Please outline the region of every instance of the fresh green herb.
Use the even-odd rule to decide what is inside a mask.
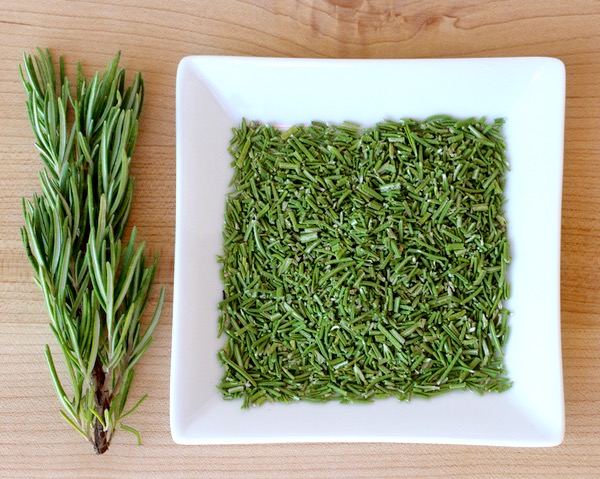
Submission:
[[[46,345],[46,357],[56,391],[64,409],[61,413],[65,420],[92,444],[95,452],[101,454],[107,450],[117,427],[133,433],[139,441],[139,432],[121,422],[144,401],[146,395],[127,411],[126,403],[134,375],[134,366],[152,342],[152,334],[161,312],[165,291],[161,289],[153,317],[144,331],[141,320],[148,302],[155,273],[157,259],[147,267],[143,243],[136,247],[136,229],[132,231],[128,242],[122,243],[131,207],[134,180],[129,176],[129,166],[136,139],[143,98],[142,76],[136,72],[132,84],[125,90],[125,70],[118,68],[119,54],[110,62],[102,76],[96,74],[89,82],[78,64],[77,81],[72,92],[61,57],[58,77],[50,52],[39,50],[39,56],[25,55],[21,76],[27,95],[27,109],[44,168],[40,174],[42,192],[31,200],[23,200],[25,224],[21,231],[24,244],[51,317],[51,329],[61,349],[72,386],[71,393],[65,390],[56,370],[50,348]]]
[[[459,388],[479,392],[507,390],[511,384],[504,370],[502,348],[506,345],[508,312],[503,305],[508,298],[507,269],[509,258],[503,187],[507,166],[501,119],[489,122],[484,118],[457,119],[443,115],[422,120],[387,120],[365,130],[355,123],[296,125],[284,131],[269,125],[245,121],[235,130],[230,149],[233,156],[232,190],[226,201],[222,271],[224,298],[220,305],[219,332],[227,337],[219,356],[225,372],[219,386],[225,398],[243,398],[243,407],[268,401],[318,401],[365,402],[392,395],[404,401],[416,396],[428,397]]]

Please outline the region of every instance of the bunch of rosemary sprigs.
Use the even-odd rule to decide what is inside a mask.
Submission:
[[[136,245],[136,231],[134,227],[127,242],[123,242],[133,197],[133,181],[129,174],[129,167],[136,140],[144,90],[141,74],[136,73],[132,84],[125,89],[125,70],[119,67],[119,53],[108,65],[103,74],[87,80],[78,64],[76,85],[69,84],[62,57],[57,75],[50,51],[39,50],[36,56],[25,55],[20,73],[27,95],[27,109],[44,169],[40,172],[41,194],[23,202],[25,225],[21,231],[24,244],[51,317],[51,329],[61,349],[72,388],[69,395],[58,375],[50,348],[46,345],[46,357],[65,420],[92,444],[95,452],[101,454],[107,450],[117,427],[133,433],[139,439],[139,432],[121,422],[147,397],[142,397],[132,408],[126,409],[127,398],[134,376],[134,366],[150,345],[153,331],[161,313],[165,290],[161,289],[156,309],[148,326],[144,329],[141,320],[149,299],[157,263],[146,264],[144,244]]]

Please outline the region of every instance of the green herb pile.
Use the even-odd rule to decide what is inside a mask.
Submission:
[[[119,67],[119,54],[110,62],[102,76],[98,73],[88,80],[78,64],[75,85],[69,82],[62,57],[57,72],[50,52],[40,50],[37,56],[24,55],[21,77],[27,96],[27,110],[44,169],[40,173],[41,193],[23,201],[25,225],[21,230],[23,242],[51,318],[51,328],[64,358],[70,384],[66,390],[58,375],[50,348],[46,345],[46,357],[65,420],[92,444],[94,451],[99,454],[106,452],[117,427],[130,432],[139,439],[139,432],[122,421],[141,404],[146,395],[130,408],[126,406],[136,364],[152,342],[153,331],[160,317],[165,291],[161,289],[154,315],[146,328],[142,324],[142,317],[149,301],[156,268],[156,260],[147,266],[143,243],[136,245],[135,227],[128,241],[124,239],[133,197],[133,180],[129,175],[129,167],[138,132],[138,122],[143,100],[142,74],[136,73],[130,86],[125,86],[125,70]]]
[[[504,391],[511,385],[503,366],[503,348],[506,342],[508,312],[502,304],[510,296],[506,275],[509,258],[503,187],[507,165],[501,120],[465,119],[437,116],[421,122],[412,120],[384,121],[369,129],[352,123],[296,125],[284,131],[269,125],[245,121],[236,129],[230,147],[235,175],[226,202],[223,254],[219,258],[224,289],[219,318],[219,335],[226,334],[226,344],[218,353],[225,372],[219,386],[225,398],[243,398],[243,406],[291,400],[361,402],[392,396],[405,401],[417,396],[427,397],[453,390]]]

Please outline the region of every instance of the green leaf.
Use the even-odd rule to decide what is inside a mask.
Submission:
[[[140,433],[134,428],[120,423],[119,427],[124,430],[128,432],[129,432],[135,436],[137,441],[137,445],[140,446],[142,445]]]
[[[88,435],[65,413],[61,409],[60,413],[65,420],[79,433],[87,440],[88,439]]]
[[[128,411],[122,415],[119,419],[120,420],[128,416],[138,409],[139,406],[146,400],[148,396],[146,395],[143,396],[143,397],[139,399],[133,407]]]

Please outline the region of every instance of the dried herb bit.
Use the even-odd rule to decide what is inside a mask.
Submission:
[[[219,330],[227,339],[218,356],[225,372],[219,386],[225,398],[243,398],[243,407],[268,401],[319,401],[364,402],[391,396],[407,401],[416,396],[428,397],[462,388],[480,393],[507,390],[511,385],[503,366],[503,349],[507,339],[508,313],[503,304],[510,294],[506,275],[509,259],[503,188],[507,165],[501,120],[465,119],[438,116],[423,120],[384,121],[366,130],[353,123],[297,125],[283,132],[270,125],[244,121],[234,132],[230,148],[234,170],[231,191],[226,200],[222,270],[224,298],[220,305]]]
[[[121,422],[143,402],[145,396],[127,411],[126,402],[134,376],[134,366],[150,345],[153,331],[161,313],[165,290],[161,289],[154,315],[145,330],[140,322],[149,299],[158,259],[147,267],[143,243],[136,247],[136,229],[132,231],[129,241],[122,243],[133,197],[133,179],[129,177],[129,166],[138,130],[138,121],[143,99],[142,76],[136,72],[132,84],[125,90],[125,71],[118,67],[119,53],[108,65],[101,77],[98,73],[89,82],[79,65],[74,93],[67,78],[62,57],[58,76],[49,51],[38,50],[39,56],[25,56],[20,75],[27,94],[27,109],[44,168],[40,174],[42,192],[23,202],[25,225],[21,230],[22,238],[51,317],[51,329],[61,349],[72,386],[72,396],[65,390],[56,370],[50,348],[46,345],[46,357],[56,391],[64,409],[61,413],[65,420],[93,445],[94,451],[99,454],[106,452],[117,427],[133,433],[139,441],[139,432]]]

